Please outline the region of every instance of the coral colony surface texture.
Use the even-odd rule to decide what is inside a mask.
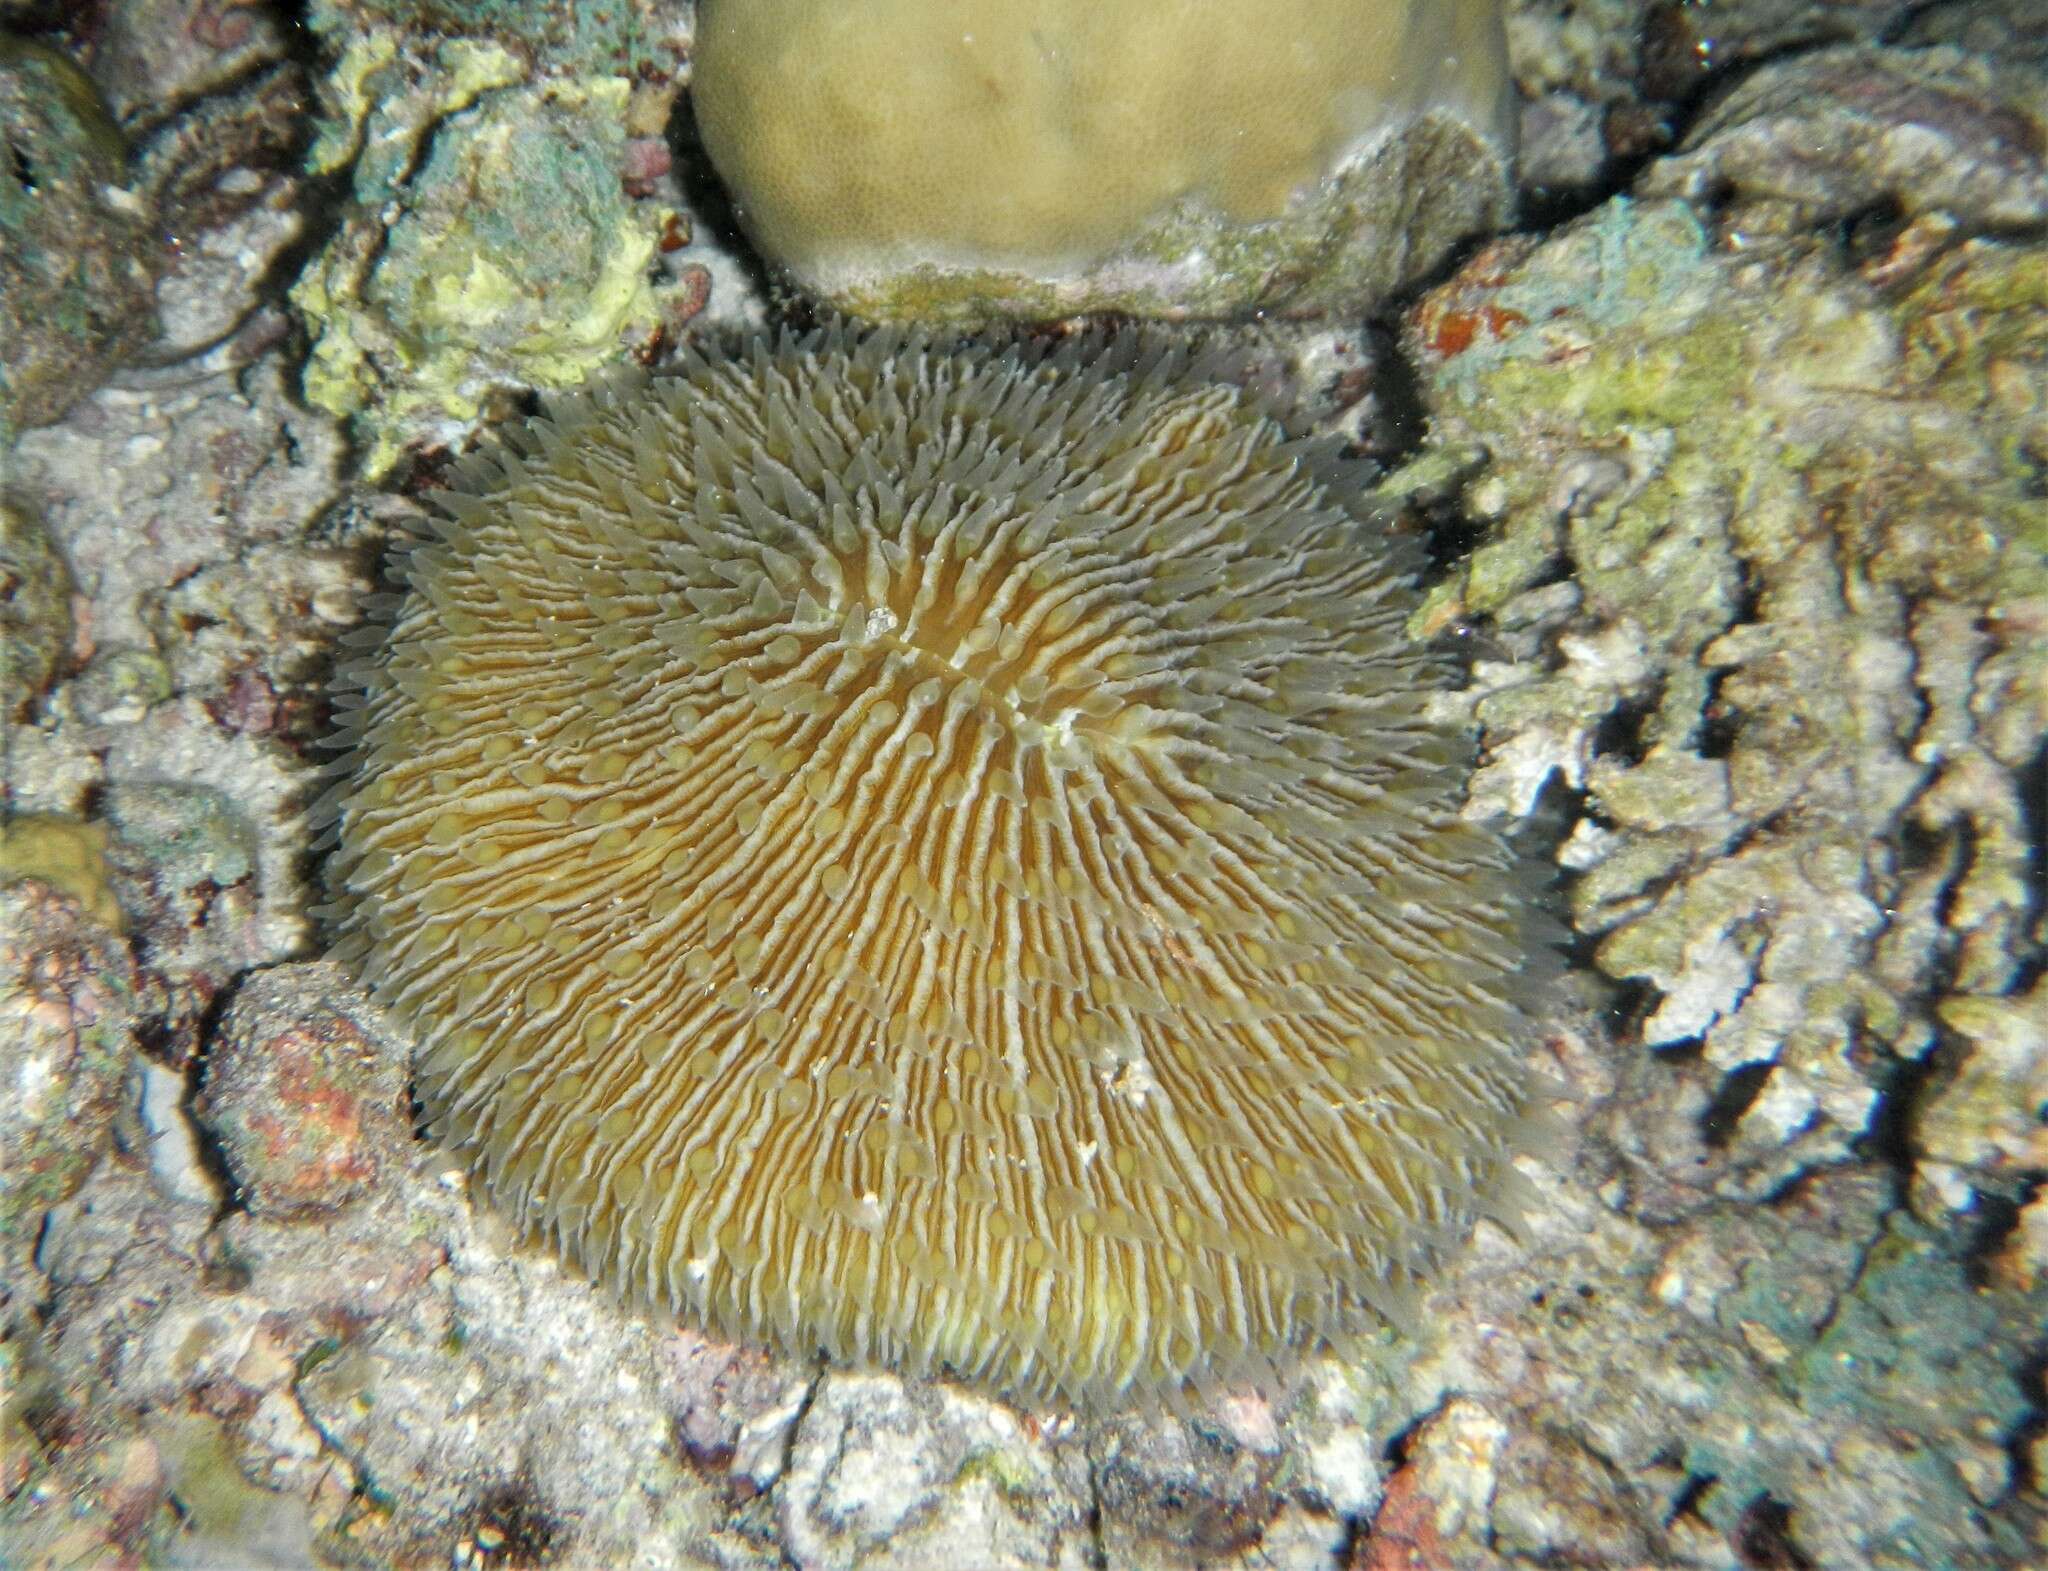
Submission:
[[[418,1036],[420,1094],[434,1133],[464,1154],[488,1197],[614,1287],[733,1337],[955,1375],[1016,1396],[1099,1406],[1245,1372],[1398,1306],[1421,1270],[1499,1196],[1526,1120],[1532,974],[1526,877],[1500,837],[1459,818],[1468,747],[1424,718],[1446,663],[1403,637],[1416,554],[1353,509],[1359,476],[1186,356],[1092,339],[1066,348],[939,351],[921,337],[825,332],[566,397],[443,494],[440,535],[411,549],[387,634],[351,668],[350,758],[332,799],[342,948]]]
[[[706,0],[692,55],[692,105],[706,148],[756,243],[808,291],[863,316],[1044,319],[1106,307],[1174,317],[1349,308],[1430,267],[1460,236],[1493,228],[1507,216],[1514,104],[1499,0],[1178,0],[1174,4],[990,0]]]

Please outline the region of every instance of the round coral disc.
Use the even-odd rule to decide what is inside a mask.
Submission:
[[[1388,1305],[1485,1202],[1515,1144],[1526,1087],[1526,881],[1500,838],[1457,817],[1469,748],[1426,718],[1446,667],[1404,637],[1414,559],[1353,510],[1358,476],[1180,357],[1112,347],[941,351],[914,337],[824,334],[563,400],[500,460],[466,468],[381,649],[361,662],[333,869],[346,951],[419,1037],[419,1089],[438,1135],[467,1156],[486,1195],[609,1282],[730,1336],[956,1374],[1012,1394],[1098,1405],[1260,1365]]]

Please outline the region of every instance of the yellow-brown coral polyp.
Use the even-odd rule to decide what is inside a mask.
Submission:
[[[1098,1405],[1261,1364],[1384,1306],[1483,1208],[1512,1151],[1526,1092],[1525,882],[1501,839],[1456,817],[1468,748],[1425,717],[1445,666],[1403,638],[1414,560],[1349,505],[1358,477],[1179,356],[1114,347],[943,351],[914,336],[822,334],[560,400],[501,456],[465,468],[381,648],[359,662],[333,872],[346,951],[419,1036],[419,1089],[437,1134],[467,1156],[488,1196],[613,1284],[731,1336],[957,1374],[1005,1392]]]

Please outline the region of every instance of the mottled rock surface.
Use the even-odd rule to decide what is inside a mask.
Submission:
[[[1760,201],[1783,205],[1785,227],[1833,221],[1891,202],[1909,217],[1935,211],[1973,230],[2025,227],[2048,219],[2048,80],[2038,71],[1953,48],[1902,51],[1863,46],[1827,50],[1766,65],[1717,103],[1692,129],[1680,153],[1649,170],[1639,189],[1646,194],[1681,193],[1741,202],[1753,220]]]
[[[1980,241],[1957,245],[1887,288],[1869,276],[1895,256],[1850,269],[1820,237],[1730,244],[1682,203],[1614,203],[1540,244],[1515,241],[1486,251],[1414,313],[1411,336],[1444,441],[1483,443],[1498,461],[1467,493],[1489,536],[1435,593],[1423,627],[1476,617],[1501,630],[1500,658],[1480,661],[1470,703],[1488,737],[1476,797],[1519,811],[1553,772],[1587,799],[1563,851],[1575,921],[1604,973],[1630,985],[1631,1035],[1717,1075],[1707,1188],[1764,1196],[1813,1161],[1843,1159],[1872,1129],[1889,1081],[1935,1042],[1926,991],[1998,995],[2035,939],[2022,771],[2033,766],[2048,709],[2042,634],[2048,555],[2025,448],[2037,438],[2038,403],[1996,392],[2041,375],[2040,253]]]
[[[0,719],[19,720],[49,684],[51,676],[69,654],[73,628],[70,599],[73,588],[69,569],[38,517],[24,507],[0,499]]]
[[[21,429],[53,421],[142,343],[151,330],[154,241],[149,205],[129,188],[125,143],[88,78],[61,51],[0,35],[0,125],[11,163],[0,179],[0,442]]]
[[[403,1065],[349,1015],[360,1002],[341,973],[326,965],[286,965],[254,974],[235,992],[208,1053],[194,1116],[213,1136],[245,1205],[262,1217],[317,1217],[369,1191],[390,1164],[409,1156],[410,1118]]]
[[[1604,193],[1687,134],[1699,109],[1763,62],[1799,56],[1833,45],[1895,41],[1902,29],[1938,42],[1966,19],[1994,9],[1981,3],[1921,7],[1908,0],[1663,0],[1513,0],[1508,9],[1511,60],[1523,101],[1521,173],[1524,189],[1548,202],[1565,193]],[[2022,19],[2004,29],[1984,29],[1982,53],[1998,58],[2029,25]],[[2011,0],[2011,9],[2023,12],[2040,0]]]
[[[337,494],[341,445],[330,423],[294,405],[284,384],[285,369],[275,355],[201,374],[100,391],[66,423],[28,434],[15,446],[9,482],[40,506],[45,526],[66,555],[91,611],[79,628],[82,659],[112,644],[144,648],[166,663],[175,684],[184,690],[225,688],[243,660],[274,687],[305,678],[339,628],[354,617],[353,580],[331,556],[306,549],[306,526]]]
[[[0,1255],[11,1300],[48,1210],[71,1196],[111,1145],[121,1104],[131,1099],[129,1047],[138,1024],[137,981],[114,926],[46,877],[22,877],[0,869],[0,1037],[5,1037],[5,1089],[0,1110]]]
[[[667,137],[686,29],[667,6],[636,7],[614,27],[573,7],[378,5],[320,7],[326,38],[335,55],[306,163],[313,174],[345,179],[351,199],[336,234],[292,286],[292,298],[315,334],[303,386],[313,404],[351,421],[370,478],[387,472],[408,447],[456,445],[484,414],[503,414],[523,388],[572,386],[625,355],[653,361],[710,305],[732,321],[749,319],[752,291],[727,255],[697,240],[698,218],[672,173]]]

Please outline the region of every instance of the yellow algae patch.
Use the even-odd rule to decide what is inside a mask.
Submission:
[[[44,814],[26,814],[0,821],[0,884],[31,880],[44,883],[77,900],[91,916],[116,932],[125,930],[125,917],[107,881],[105,850],[110,836],[106,825]]]

